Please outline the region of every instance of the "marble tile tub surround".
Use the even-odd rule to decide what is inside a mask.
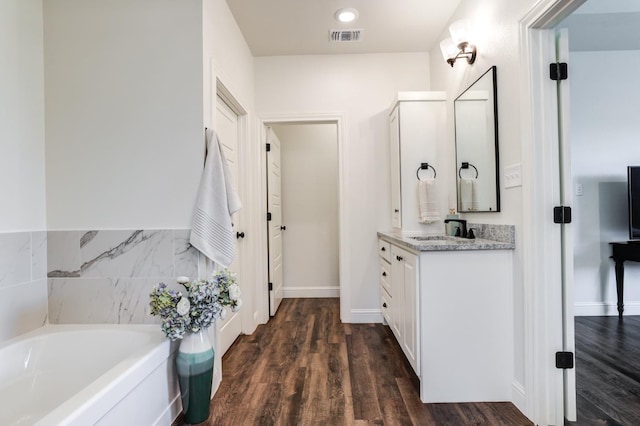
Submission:
[[[11,338],[44,325],[47,321],[47,288],[46,275],[47,253],[46,249],[47,241],[47,235],[45,231],[26,231],[18,232],[0,233],[0,342]]]
[[[161,281],[170,285],[174,284],[176,276],[184,275],[193,278],[197,276],[198,251],[189,244],[189,229],[174,230],[101,230],[79,231],[48,231],[48,263],[49,323],[153,323],[158,321],[148,315],[148,297],[151,287]]]

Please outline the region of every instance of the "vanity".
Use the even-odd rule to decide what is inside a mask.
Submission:
[[[378,238],[381,308],[384,317],[420,381],[420,397],[423,403],[487,401],[506,401],[511,399],[513,344],[512,285],[512,255],[515,244],[513,226],[473,224],[478,238],[472,240],[441,235],[416,236],[402,235],[392,232],[378,232]]]
[[[420,382],[420,399],[425,403],[495,401],[512,401],[513,353],[513,251],[515,247],[515,226],[467,223],[469,215],[476,213],[495,213],[500,211],[496,77],[496,67],[491,67],[454,101],[455,135],[455,175],[435,171],[451,171],[443,137],[446,120],[446,101],[442,92],[401,92],[390,110],[391,232],[378,232],[380,308],[384,321],[388,324]],[[428,178],[437,189],[435,198],[428,192],[428,202],[439,209],[440,218],[426,223],[418,221],[417,182]],[[466,234],[466,228],[473,229],[474,239],[445,235],[444,217],[464,224],[460,234]],[[449,209],[465,214],[465,219],[446,215]],[[447,193],[455,180],[456,195]]]

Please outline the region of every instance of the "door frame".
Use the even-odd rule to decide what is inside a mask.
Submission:
[[[269,320],[268,279],[267,223],[263,213],[267,211],[266,202],[267,185],[266,174],[266,158],[265,153],[266,127],[275,124],[336,124],[337,130],[338,156],[338,186],[339,256],[340,314],[341,322],[350,322],[351,318],[350,287],[347,285],[348,281],[350,264],[349,259],[350,248],[348,222],[349,215],[348,184],[348,171],[346,130],[346,123],[345,114],[340,112],[332,112],[328,113],[316,113],[302,114],[298,113],[268,114],[260,115],[258,122],[259,128],[256,132],[259,136],[259,151],[262,159],[260,163],[260,183],[261,192],[259,212],[263,218],[261,222],[259,234],[262,240],[259,245],[260,249],[260,271],[256,282],[263,290],[258,292],[262,315],[262,322],[265,323]]]
[[[554,27],[582,4],[586,0],[539,0],[519,22],[520,63],[523,69],[520,75],[522,159],[523,183],[523,257],[529,261],[523,262],[525,347],[524,353],[525,375],[524,408],[527,415],[537,424],[564,424],[563,372],[554,366],[554,354],[563,348],[562,329],[562,294],[555,286],[561,277],[561,254],[558,249],[549,250],[547,242],[553,240],[559,228],[553,222],[551,213],[553,206],[559,202],[558,196],[559,178],[553,174],[555,157],[553,144],[558,142],[556,87],[548,78],[548,64],[555,61],[555,51],[551,51],[548,41],[553,35]]]

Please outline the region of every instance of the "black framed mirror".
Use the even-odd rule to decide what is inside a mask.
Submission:
[[[500,212],[499,175],[497,92],[496,66],[492,66],[460,95],[454,100],[455,132],[457,199],[457,208],[459,213],[492,212]]]

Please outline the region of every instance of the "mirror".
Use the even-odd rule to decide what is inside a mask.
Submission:
[[[488,212],[500,212],[498,164],[497,101],[496,69],[494,65],[460,95],[454,100],[455,132],[457,199],[457,208],[459,213]]]

